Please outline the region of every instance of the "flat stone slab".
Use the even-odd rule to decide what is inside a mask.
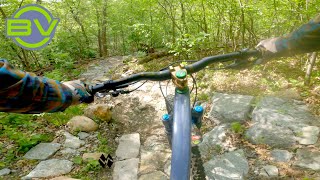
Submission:
[[[271,157],[272,159],[270,160],[277,162],[289,162],[291,159],[293,155],[289,151],[285,150],[274,149],[276,150],[272,150],[271,153]]]
[[[278,168],[276,166],[268,165],[266,166],[265,166],[261,169],[260,174],[262,176],[269,177],[269,178],[273,177],[277,177],[279,173]]]
[[[62,144],[56,143],[40,143],[27,152],[24,156],[24,158],[28,159],[45,160],[52,156],[52,155],[60,149],[61,145]]]
[[[42,161],[26,176],[21,179],[29,179],[39,177],[46,177],[57,176],[69,173],[72,170],[73,166],[73,162],[67,160],[53,159],[49,159],[51,160]]]
[[[66,139],[65,138],[64,146],[68,148],[76,149],[80,147],[86,143],[84,141],[79,139],[79,137],[74,136],[71,134],[67,132],[64,132],[64,135]]]
[[[159,171],[157,171],[147,174],[145,174],[140,176],[139,180],[152,180],[150,179],[155,180],[169,180],[169,179],[163,172]]]
[[[115,164],[113,174],[113,180],[136,180],[138,179],[138,175],[139,159],[137,158],[132,158],[134,159],[129,159],[115,162]]]
[[[316,151],[313,151],[315,152],[305,149],[298,149],[296,155],[297,160],[296,161],[294,164],[294,166],[306,169],[310,169],[312,170],[319,171],[320,169],[320,152]]]
[[[249,165],[247,160],[245,157],[243,150],[240,149],[235,151],[224,154],[220,156],[216,156],[208,162],[204,163],[203,168],[204,166],[206,176],[210,179],[229,180],[241,180],[245,178],[245,177],[248,173],[249,169]]]
[[[243,122],[249,119],[249,114],[252,108],[252,107],[251,103],[254,98],[253,96],[240,95],[232,94],[227,94],[215,93],[215,94],[212,99],[212,107],[209,114],[212,119],[215,119],[222,123]]]
[[[140,135],[137,133],[133,133],[135,134],[128,134],[121,136],[120,140],[119,138],[119,143],[118,147],[116,151],[116,157],[119,159],[117,160],[122,160],[131,158],[135,158],[138,157],[140,148]]]
[[[1,169],[0,172],[0,176],[2,176],[10,174],[11,170],[8,168],[3,168],[5,169]]]

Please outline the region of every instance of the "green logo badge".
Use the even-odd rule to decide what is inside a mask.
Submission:
[[[19,46],[25,49],[32,50],[37,50],[43,48],[48,45],[51,41],[53,37],[57,27],[59,20],[58,18],[54,18],[50,12],[45,8],[39,5],[35,4],[30,4],[25,6],[24,6],[19,9],[13,14],[11,18],[7,18],[6,23],[6,36],[10,38]]]

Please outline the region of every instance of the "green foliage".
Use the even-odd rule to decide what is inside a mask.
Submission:
[[[36,118],[34,116],[30,115],[13,114],[1,113],[0,116],[1,118],[0,125],[3,129],[0,129],[0,138],[2,137],[10,139],[10,140],[14,141],[17,146],[17,149],[13,148],[8,150],[6,157],[6,162],[10,162],[11,160],[15,158],[15,156],[13,156],[15,149],[17,152],[24,153],[26,152],[30,149],[37,144],[41,142],[47,142],[52,140],[54,135],[50,134],[34,133],[31,132],[43,126],[40,123],[36,122]]]
[[[236,133],[239,134],[243,134],[245,130],[245,127],[238,122],[233,122],[231,125],[231,130]]]
[[[87,172],[92,171],[97,171],[101,169],[102,168],[98,161],[98,160],[89,159],[86,165],[83,169],[83,171]]]
[[[56,80],[60,81],[64,80],[65,76],[64,78],[64,75],[60,69],[56,69],[50,72],[45,72],[44,75],[45,77]]]
[[[107,154],[113,153],[112,152],[113,150],[112,149],[108,144],[108,139],[100,133],[99,132],[97,137],[99,141],[98,148],[97,147],[98,152],[103,152]]]
[[[195,53],[200,49],[201,51],[201,48],[206,40],[208,39],[209,35],[209,34],[202,32],[201,32],[196,35],[186,34],[182,35],[182,37],[181,38],[177,38],[175,43],[169,43],[171,42],[166,43],[167,48],[171,49],[169,51],[170,53],[174,53],[175,56],[181,56],[188,59],[189,58],[195,56]]]
[[[82,158],[83,157],[77,156],[73,158],[73,162],[78,165],[81,165],[82,163]]]
[[[202,93],[198,94],[198,100],[203,101],[208,101],[209,99],[209,95],[206,93]]]
[[[43,118],[47,120],[49,122],[55,125],[55,126],[59,126],[64,125],[74,116],[78,115],[82,115],[84,113],[83,111],[87,105],[83,104],[75,106],[71,106],[64,111],[65,112],[47,113],[43,113]]]

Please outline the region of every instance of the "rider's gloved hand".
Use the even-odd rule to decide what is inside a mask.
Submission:
[[[273,58],[282,56],[283,54],[283,52],[281,50],[277,49],[276,42],[280,40],[280,38],[276,37],[278,38],[272,38],[264,40],[258,43],[258,46],[257,44],[256,49],[260,51],[262,54],[261,60],[260,58],[258,61],[259,65],[260,64],[264,63]]]
[[[82,103],[89,103],[93,102],[94,98],[88,91],[88,86],[83,82],[79,80],[73,80],[75,81],[62,82],[62,84],[68,87],[72,92],[72,105],[74,105]]]

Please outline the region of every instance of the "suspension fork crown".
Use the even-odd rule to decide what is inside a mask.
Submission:
[[[188,90],[187,74],[187,70],[186,70],[184,65],[183,64],[179,64],[181,65],[174,67],[170,66],[169,69],[171,74],[172,80],[174,84],[176,87],[177,92],[181,94],[186,93]]]

